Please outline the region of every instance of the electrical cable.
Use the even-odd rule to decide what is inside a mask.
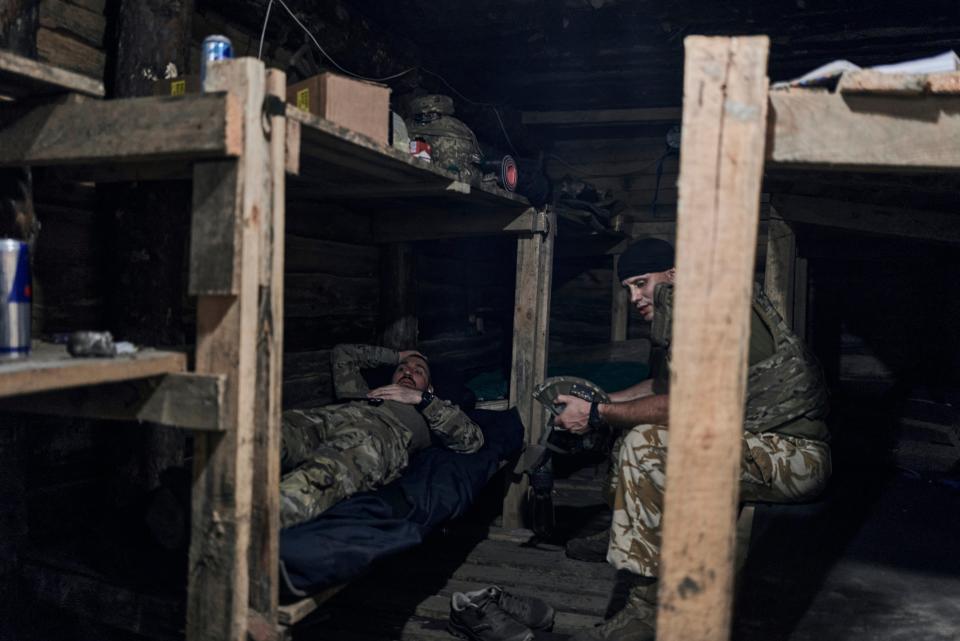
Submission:
[[[258,60],[262,60],[263,47],[265,39],[265,35],[272,7],[274,0],[269,0],[267,7],[263,25],[260,37],[258,51]]]
[[[352,72],[343,67],[323,48],[315,37],[283,0],[276,0],[286,11],[294,21],[307,35],[312,41],[317,48],[331,64],[344,74],[363,80],[378,82],[383,82],[401,77],[416,70],[418,67],[412,67],[398,73],[379,78],[366,77]]]
[[[380,78],[373,78],[354,73],[341,66],[320,44],[316,37],[312,33],[300,20],[283,0],[269,0],[262,28],[258,52],[258,59],[261,59],[267,26],[274,1],[278,2],[292,19],[305,33],[325,58],[342,73],[358,79],[376,82],[383,82],[401,77],[418,70],[437,78],[456,95],[466,102],[476,106],[491,108],[495,114],[502,133],[507,143],[516,156],[520,156],[509,135],[498,109],[504,103],[491,103],[472,100],[459,91],[440,74],[421,66],[414,66],[397,73]]]

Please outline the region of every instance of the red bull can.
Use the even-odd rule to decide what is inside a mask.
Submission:
[[[28,243],[13,239],[0,239],[0,358],[19,358],[28,356],[30,351],[31,331],[31,311],[32,291]]]
[[[233,58],[232,42],[228,37],[221,35],[210,35],[205,38],[202,43],[201,66],[201,87],[205,79],[208,63]]]

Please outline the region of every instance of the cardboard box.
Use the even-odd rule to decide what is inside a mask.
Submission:
[[[338,125],[369,137],[384,145],[389,145],[390,88],[380,84],[355,79],[345,76],[326,72],[289,86],[287,90],[287,100],[300,109],[327,119]]]
[[[178,78],[161,80],[154,83],[153,92],[154,96],[180,96],[188,94],[201,93],[200,77],[197,75],[187,75]]]

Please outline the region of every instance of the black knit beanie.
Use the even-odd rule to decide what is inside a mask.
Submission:
[[[642,274],[661,272],[674,268],[674,247],[666,241],[654,238],[646,238],[632,244],[621,254],[618,264],[618,277],[620,281]]]

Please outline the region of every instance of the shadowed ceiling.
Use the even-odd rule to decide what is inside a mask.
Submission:
[[[773,80],[791,78],[838,57],[863,65],[879,64],[960,48],[960,0],[921,2],[866,2],[859,0],[728,0],[451,0],[354,0],[348,5],[378,28],[400,35],[422,47],[425,60],[457,86],[481,100],[507,103],[520,110],[566,110],[680,105],[683,37],[692,34],[767,34],[772,36],[770,74]]]

